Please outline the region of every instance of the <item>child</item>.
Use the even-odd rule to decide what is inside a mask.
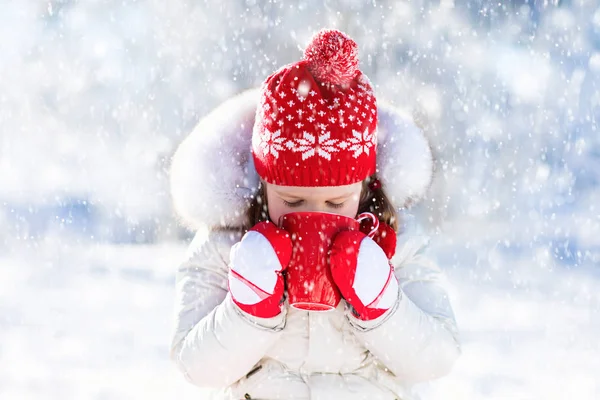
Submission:
[[[249,91],[229,101],[207,116],[180,146],[172,162],[171,184],[175,207],[184,220],[210,227],[208,235],[197,235],[177,275],[176,324],[170,356],[189,381],[201,387],[219,388],[219,399],[309,399],[380,400],[410,399],[410,385],[447,375],[460,352],[456,324],[445,290],[438,284],[438,268],[422,254],[428,239],[407,230],[395,211],[415,203],[424,195],[432,179],[433,161],[428,143],[421,131],[389,106],[377,105],[370,83],[358,68],[356,43],[338,30],[322,30],[314,36],[301,61],[285,66],[268,77],[260,91]],[[277,226],[280,215],[298,211],[317,211],[335,213],[355,218],[361,212],[373,212],[381,222],[373,241],[362,230],[341,232],[334,238],[329,257],[332,277],[344,299],[334,311],[312,312],[290,308],[286,294],[285,269],[289,263],[292,245],[289,234]]]

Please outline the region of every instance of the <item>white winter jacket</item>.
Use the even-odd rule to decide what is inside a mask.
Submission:
[[[392,261],[400,283],[399,300],[393,308],[377,320],[365,322],[353,317],[341,302],[337,309],[329,312],[314,312],[300,311],[290,307],[279,316],[267,319],[255,318],[235,307],[227,291],[227,275],[230,247],[241,239],[237,232],[221,230],[209,233],[208,237],[198,237],[192,242],[187,260],[181,264],[177,276],[177,319],[172,344],[172,358],[190,382],[202,387],[224,388],[217,399],[283,399],[408,400],[411,384],[440,377],[448,373],[460,352],[455,320],[445,291],[438,281],[440,271],[422,254],[428,238],[408,232],[399,235],[396,255]]]
[[[196,228],[203,226],[214,227],[208,235],[198,234],[192,242],[186,259],[179,267],[177,274],[175,324],[171,347],[171,357],[190,382],[202,387],[216,388],[216,399],[389,400],[411,400],[411,384],[441,377],[449,372],[460,352],[456,324],[446,292],[440,283],[440,272],[434,263],[425,256],[428,238],[410,227],[398,235],[396,254],[392,260],[400,285],[397,304],[378,319],[366,322],[353,317],[342,300],[337,309],[324,313],[301,311],[288,307],[281,315],[267,319],[256,318],[245,313],[235,306],[227,292],[227,278],[230,248],[242,238],[238,231],[228,230],[223,226],[240,226],[244,216],[242,211],[256,191],[258,179],[249,153],[252,127],[258,94],[254,89],[233,98],[205,117],[179,147],[173,159],[171,171],[171,191],[176,211],[185,223]],[[392,107],[379,102],[377,166],[379,176],[391,201],[398,207],[416,203],[425,193],[431,182],[433,163],[429,145],[422,132],[408,119]]]

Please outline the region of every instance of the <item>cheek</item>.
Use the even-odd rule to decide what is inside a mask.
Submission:
[[[268,209],[269,217],[273,223],[278,224],[279,219],[280,217],[288,212],[286,209],[285,205],[278,202],[269,202],[268,205]]]
[[[347,217],[354,218],[356,218],[358,211],[359,204],[359,200],[357,199],[353,199],[348,202],[348,203],[344,208],[341,213],[343,215]]]

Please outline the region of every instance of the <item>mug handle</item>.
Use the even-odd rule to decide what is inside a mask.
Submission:
[[[371,238],[374,236],[379,227],[379,219],[373,214],[369,212],[364,212],[360,214],[359,214],[356,220],[360,223],[362,221],[369,218],[373,221],[373,226],[371,230],[367,236]]]

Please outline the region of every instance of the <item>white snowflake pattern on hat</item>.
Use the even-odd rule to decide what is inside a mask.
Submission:
[[[260,143],[259,145],[262,150],[263,155],[272,154],[275,158],[279,158],[279,151],[284,151],[283,143],[285,138],[281,137],[281,129],[274,132],[269,131],[268,129],[264,129],[264,131],[260,133]]]
[[[340,150],[334,146],[339,141],[336,139],[330,139],[330,132],[323,132],[316,140],[315,136],[307,132],[303,132],[303,137],[287,141],[285,145],[287,148],[294,152],[302,152],[302,159],[303,161],[315,155],[315,154],[328,160],[331,160],[331,154]]]
[[[368,127],[362,133],[353,129],[353,137],[349,137],[344,141],[339,143],[338,146],[343,149],[355,152],[352,157],[357,158],[364,153],[369,156],[370,149],[376,145],[376,132],[370,133]]]

